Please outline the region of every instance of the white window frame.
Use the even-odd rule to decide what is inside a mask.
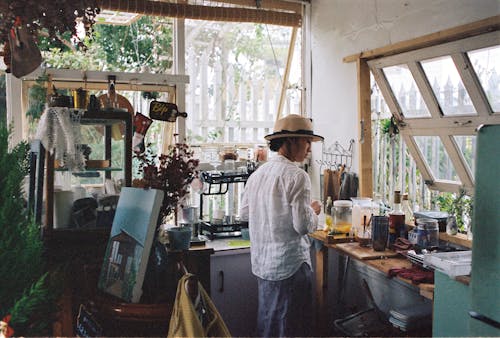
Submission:
[[[474,188],[474,177],[454,139],[454,135],[476,135],[478,126],[485,124],[500,124],[500,112],[493,112],[486,97],[472,65],[467,55],[468,51],[489,47],[498,46],[500,39],[500,30],[434,46],[380,58],[368,61],[368,65],[383,95],[392,114],[396,119],[400,133],[416,163],[428,187],[433,190],[458,193],[462,188],[469,194],[473,194]],[[478,114],[470,115],[449,116],[444,115],[422,68],[420,61],[450,55]],[[430,117],[406,118],[383,71],[383,68],[398,65],[407,65],[415,82],[430,113]],[[435,177],[415,141],[415,136],[439,136],[461,182],[441,180]]]

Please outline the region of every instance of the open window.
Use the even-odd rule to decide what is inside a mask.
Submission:
[[[474,165],[476,130],[481,124],[500,124],[500,43],[500,31],[485,34],[368,61],[368,64],[394,118],[399,131],[425,182],[430,189],[449,192],[458,192],[462,189],[472,195],[474,184]]]

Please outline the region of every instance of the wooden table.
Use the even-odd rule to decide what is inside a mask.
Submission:
[[[329,243],[326,232],[319,230],[309,236],[322,242],[323,246],[320,250],[316,251],[316,266],[315,275],[316,293],[315,295],[318,313],[316,325],[318,329],[318,333],[325,333],[325,325],[329,318],[324,318],[325,310],[328,304],[326,304],[327,298],[326,291],[328,284],[328,249],[331,248],[342,254],[352,258],[377,270],[388,276],[389,269],[396,268],[408,268],[412,267],[412,263],[404,257],[390,250],[386,250],[383,252],[377,252],[370,248],[361,248],[357,242],[337,243]],[[399,277],[393,277],[418,288],[420,295],[433,300],[434,284],[422,283],[417,285],[413,284],[411,280]]]

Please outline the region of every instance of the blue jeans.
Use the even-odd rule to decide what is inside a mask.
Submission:
[[[313,301],[312,288],[312,273],[309,266],[304,262],[294,275],[284,280],[278,281],[269,281],[258,278],[258,290],[259,296],[258,303],[257,330],[256,335],[262,337],[269,337],[312,336],[312,305]]]

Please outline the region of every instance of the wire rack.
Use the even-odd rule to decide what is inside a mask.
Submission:
[[[320,165],[320,171],[325,168],[331,169],[336,168],[343,166],[347,169],[350,169],[352,165],[352,161],[353,151],[355,140],[351,139],[348,144],[347,148],[341,145],[341,143],[337,141],[333,144],[327,147],[323,145],[322,154],[322,158],[315,161]]]

